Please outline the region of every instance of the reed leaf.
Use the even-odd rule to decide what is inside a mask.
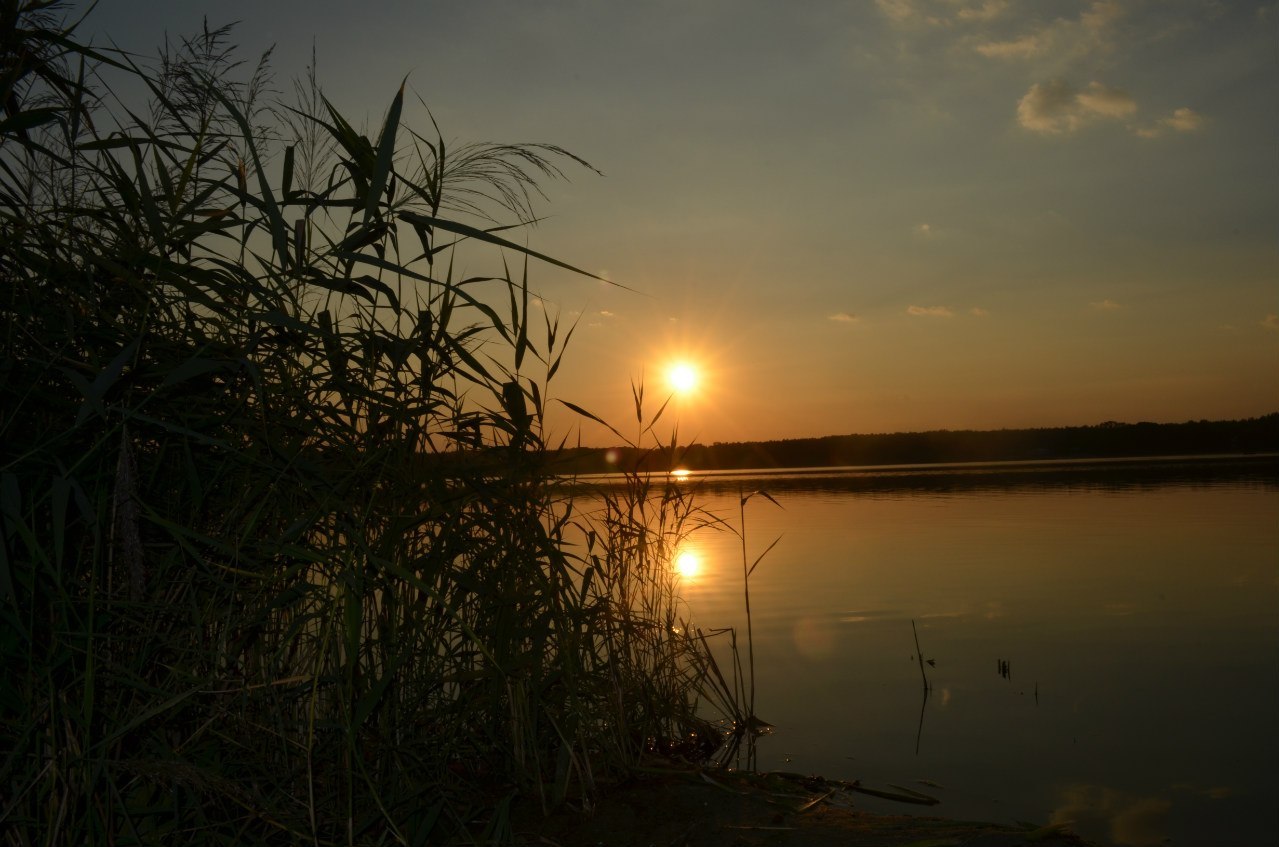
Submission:
[[[149,68],[125,54],[88,48],[29,2],[18,9],[29,54],[49,58],[0,122],[0,322],[0,658],[13,685],[0,686],[0,775],[5,843],[385,844],[514,840],[515,796],[587,801],[602,781],[627,775],[656,741],[705,730],[704,699],[736,713],[705,642],[681,623],[670,557],[682,536],[707,520],[683,494],[631,472],[620,490],[582,493],[555,479],[543,414],[574,327],[531,320],[531,259],[599,278],[497,233],[529,224],[538,181],[585,162],[548,145],[443,144],[405,126],[401,84],[374,145],[315,90],[308,109],[279,106],[280,124],[263,125],[266,60],[240,70],[225,29],[205,29]],[[141,105],[96,95],[110,73],[113,91],[140,91]],[[500,276],[454,274],[457,261],[502,268]],[[524,260],[517,279],[505,260],[512,249]],[[422,247],[401,245],[400,230],[415,232]],[[570,411],[610,425],[563,399]]]

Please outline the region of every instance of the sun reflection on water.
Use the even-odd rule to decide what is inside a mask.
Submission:
[[[697,550],[686,548],[677,552],[673,561],[673,569],[682,579],[689,580],[695,579],[701,574],[704,564],[702,555]]]

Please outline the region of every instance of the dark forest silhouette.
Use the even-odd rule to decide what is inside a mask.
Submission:
[[[665,471],[677,466],[697,470],[721,470],[969,462],[984,462],[1256,453],[1279,452],[1279,412],[1256,418],[1230,421],[1194,421],[1173,424],[1142,422],[1129,424],[1110,421],[1090,426],[980,431],[958,430],[880,434],[856,434],[754,442],[698,443],[674,449],[580,448],[561,451],[558,459],[564,472],[597,473],[626,469]]]

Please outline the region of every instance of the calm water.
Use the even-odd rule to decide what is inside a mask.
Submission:
[[[778,730],[760,741],[758,767],[913,787],[943,801],[929,810],[864,798],[863,808],[1004,821],[1074,821],[1076,831],[1101,843],[1121,845],[1279,842],[1279,470],[1273,457],[1244,471],[1209,472],[1181,463],[974,467],[811,473],[691,480],[705,506],[737,523],[738,487],[766,489],[781,507],[755,497],[745,510],[749,557],[781,538],[751,577],[759,714]],[[686,545],[699,570],[685,577],[683,595],[702,628],[743,624],[741,542],[727,533],[701,530]],[[925,701],[910,621],[916,622],[933,692]]]

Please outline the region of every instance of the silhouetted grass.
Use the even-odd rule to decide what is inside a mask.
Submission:
[[[168,843],[418,843],[509,841],[514,797],[551,805],[635,764],[649,739],[711,731],[699,716],[708,653],[679,616],[668,555],[696,510],[679,495],[637,476],[589,522],[549,485],[543,423],[549,385],[570,332],[529,305],[528,259],[564,264],[504,239],[495,220],[529,221],[538,180],[581,161],[554,146],[477,144],[456,148],[401,125],[404,89],[394,95],[375,138],[360,133],[320,94],[312,68],[289,105],[272,102],[266,56],[241,82],[227,30],[208,30],[167,52],[154,70],[119,52],[88,49],[57,24],[55,2],[9,2],[0,16],[0,269],[3,360],[0,364],[0,662],[0,829],[7,845]],[[453,254],[466,248],[518,256],[518,272],[467,278],[454,273]],[[130,108],[111,88],[143,90],[148,103]]]

